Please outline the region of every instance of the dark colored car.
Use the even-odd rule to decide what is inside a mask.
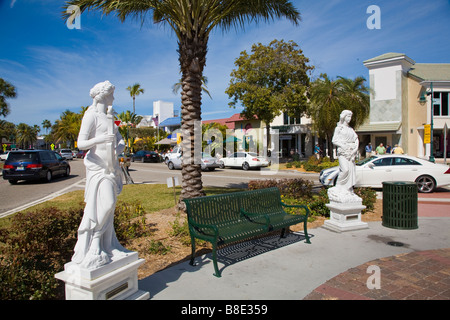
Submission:
[[[4,164],[2,175],[3,175],[3,179],[8,180],[11,184],[15,184],[20,180],[37,180],[42,179],[48,182],[51,181],[54,176],[58,175],[69,176],[70,174],[70,167],[68,163],[65,159],[55,152],[47,150],[20,150],[16,151],[11,151],[7,159]]]
[[[82,150],[78,151],[76,154],[76,158],[84,159],[85,156],[87,152],[88,151]]]
[[[141,150],[137,152],[132,156],[131,161],[152,162],[159,162],[159,155],[157,152],[153,151],[152,151]]]

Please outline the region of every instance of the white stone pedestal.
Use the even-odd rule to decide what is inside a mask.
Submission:
[[[331,231],[340,232],[364,229],[368,228],[368,224],[361,221],[361,211],[367,207],[360,202],[339,203],[333,201],[326,205],[330,210],[330,220],[325,220],[323,227]]]
[[[63,271],[55,275],[56,278],[65,282],[65,286],[66,300],[145,300],[149,299],[149,293],[138,289],[138,283],[137,268],[146,260],[138,259],[138,252],[129,252],[115,259],[109,263],[96,269],[90,270],[83,268],[72,262],[67,263]]]

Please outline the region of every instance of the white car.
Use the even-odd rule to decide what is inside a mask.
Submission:
[[[249,152],[235,152],[229,156],[221,159],[221,168],[228,167],[240,167],[245,170],[252,168],[258,168],[265,167],[269,166],[269,160],[265,157],[258,156],[257,153]]]
[[[163,158],[165,163],[166,163],[167,165],[170,160],[175,160],[175,161],[181,156],[182,152],[181,146],[176,146],[171,152],[167,152],[164,156]]]
[[[389,154],[390,155],[373,156],[360,161],[356,163],[356,182],[355,187],[363,187],[382,188],[382,182],[395,181],[413,181],[417,183],[419,192],[427,193],[432,192],[438,187],[450,185],[450,168],[448,165],[438,164],[422,159],[410,156]],[[319,178],[322,185],[327,186],[335,185],[339,172],[339,166],[321,170]]]
[[[202,162],[201,167],[202,170],[211,171],[213,171],[220,166],[220,164],[218,160],[207,153],[202,153],[202,157],[201,162]],[[182,157],[180,153],[178,156],[170,158],[167,161],[167,165],[170,170],[177,169],[181,169]]]

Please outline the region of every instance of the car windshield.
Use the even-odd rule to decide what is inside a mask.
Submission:
[[[249,152],[248,155],[252,157],[256,157],[259,155],[257,153],[253,153]]]
[[[64,149],[60,151],[63,153],[72,153],[72,151],[70,150]]]
[[[208,158],[213,157],[208,153],[204,153],[203,151],[202,156],[202,158]]]
[[[7,160],[9,161],[7,162],[17,162],[21,161],[26,162],[33,162],[37,160],[37,153],[33,152],[10,152],[10,153]]]
[[[371,156],[371,157],[363,159],[363,160],[357,162],[356,164],[357,166],[361,166],[373,160],[379,158],[375,156]]]

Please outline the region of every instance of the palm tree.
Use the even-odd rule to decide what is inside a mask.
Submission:
[[[141,94],[141,93],[143,94],[145,90],[142,88],[141,88],[139,83],[135,83],[135,84],[126,88],[130,93],[130,95],[133,99],[133,114],[135,114],[135,97]]]
[[[123,23],[128,17],[141,19],[142,23],[152,12],[153,22],[169,26],[177,36],[182,88],[181,97],[182,102],[181,113],[181,129],[184,134],[182,145],[184,159],[182,167],[182,188],[179,208],[183,209],[182,199],[195,197],[204,195],[202,186],[200,154],[194,154],[194,126],[201,121],[201,99],[203,70],[205,66],[208,42],[211,31],[218,28],[226,31],[233,27],[242,27],[249,22],[269,21],[285,17],[296,26],[300,20],[300,14],[289,0],[143,0],[139,1],[133,0],[112,1],[98,0],[72,0],[66,2],[65,9],[71,5],[77,5],[81,12],[92,10],[100,10],[106,15],[114,13]],[[63,14],[67,20],[70,15],[65,12]]]
[[[370,90],[364,85],[365,79],[359,76],[354,80],[344,78],[339,76],[337,80],[332,80],[325,74],[321,74],[319,78],[312,83],[311,90],[311,103],[308,112],[313,121],[313,126],[320,136],[326,138],[328,146],[328,156],[333,160],[332,136],[340,115],[343,110],[347,109],[353,112],[352,123],[350,124],[353,128],[363,123],[368,116],[370,107],[369,97],[367,93]]]
[[[348,78],[344,78],[339,76],[337,81],[339,82],[344,95],[345,103],[348,109],[352,111],[354,115],[352,118],[351,127],[357,127],[364,123],[369,114],[370,110],[370,99],[369,92],[372,90],[364,85],[366,80],[364,77],[357,77],[353,80]]]
[[[50,126],[52,126],[50,121],[46,119],[44,121],[43,119],[42,126],[45,130],[46,128],[46,134],[48,134],[48,129],[52,127]]]
[[[321,74],[319,79],[314,82],[311,87],[311,104],[309,110],[309,114],[313,121],[313,126],[320,136],[326,138],[328,144],[327,148],[329,157],[333,160],[333,150],[331,142],[333,133],[341,111],[343,104],[341,98],[339,84],[335,81],[330,80],[326,74]]]
[[[17,136],[17,143],[23,147],[24,148],[31,147],[37,140],[37,135],[39,131],[39,127],[36,125],[32,127],[24,123],[19,123],[16,128]]]
[[[202,88],[202,92],[206,93],[211,99],[213,99],[212,98],[208,89],[207,90],[207,86],[208,80],[206,76],[202,76],[202,84],[203,82]],[[172,87],[172,90],[174,94],[178,94],[178,91],[181,89],[182,85],[182,81],[180,78],[179,82],[175,83]]]
[[[17,94],[14,86],[8,82],[1,78],[0,79],[0,116],[6,117],[8,115],[10,111],[8,103],[6,102],[6,98],[15,98]]]
[[[55,144],[60,143],[65,143],[69,142],[70,146],[74,146],[75,142],[77,139],[81,124],[82,117],[80,113],[75,113],[69,110],[65,110],[62,114],[59,119],[55,121],[54,125],[52,127],[52,135],[55,140]]]
[[[122,112],[116,116],[124,125],[119,126],[119,131],[126,141],[128,150],[130,149],[130,138],[129,133],[128,131],[130,126],[132,127],[136,127],[136,125],[140,123],[143,117],[130,112],[128,109],[126,112]]]

